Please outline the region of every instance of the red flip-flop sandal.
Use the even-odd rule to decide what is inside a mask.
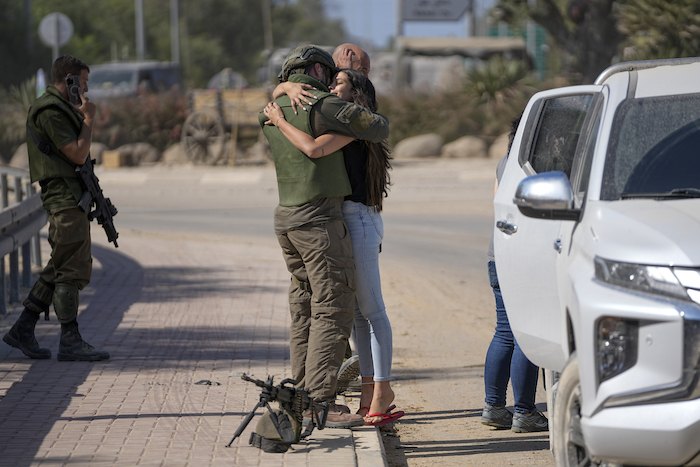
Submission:
[[[392,413],[386,413],[368,414],[365,418],[378,417],[382,417],[382,419],[376,422],[365,421],[365,425],[374,426],[383,426],[393,422],[399,419],[405,415],[405,411],[399,411]]]
[[[394,404],[390,405],[386,412],[386,414],[390,414],[396,407],[396,405],[392,405]],[[370,407],[360,407],[356,413],[357,415],[362,409],[366,409],[368,413],[369,411]],[[365,415],[365,417],[367,416],[369,415]]]

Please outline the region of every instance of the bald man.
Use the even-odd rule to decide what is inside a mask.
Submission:
[[[355,44],[345,43],[338,46],[333,53],[332,57],[338,69],[352,69],[360,71],[367,76],[370,71],[370,57],[365,51]],[[278,85],[272,92],[272,99],[275,100],[281,96],[286,94],[290,97],[292,108],[296,115],[298,106],[307,111],[305,104],[313,105],[309,99],[317,99],[314,95],[306,91],[306,89],[311,89],[311,85],[304,85],[287,81]]]
[[[357,70],[368,76],[370,69],[370,56],[362,49],[355,44],[345,43],[338,46],[335,50],[332,56],[337,67],[341,69],[352,69]]]

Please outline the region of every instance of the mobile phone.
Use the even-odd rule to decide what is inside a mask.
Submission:
[[[81,85],[79,76],[74,75],[66,77],[66,84],[69,101],[73,104],[78,105],[82,105],[82,100],[80,94]]]

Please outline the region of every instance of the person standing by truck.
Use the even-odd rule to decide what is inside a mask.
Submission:
[[[495,299],[497,320],[495,332],[486,355],[484,375],[486,405],[482,412],[481,423],[501,429],[509,428],[513,431],[522,433],[548,431],[548,419],[535,408],[536,387],[538,380],[538,367],[531,363],[520,348],[512,333],[499,285],[495,261],[493,233],[487,254],[489,278]],[[509,379],[512,385],[514,400],[514,414],[505,408],[507,387]],[[494,191],[496,191],[504,171],[508,155],[507,153],[498,163],[496,172],[497,178]],[[512,122],[508,150],[510,150],[520,118]]]

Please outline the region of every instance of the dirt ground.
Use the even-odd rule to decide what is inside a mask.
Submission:
[[[485,354],[491,338],[495,320],[492,302],[493,296],[485,278],[466,278],[462,280],[435,272],[427,279],[416,281],[394,270],[391,274],[392,281],[385,286],[385,299],[396,311],[390,316],[394,333],[394,359],[393,374],[397,380],[393,387],[396,394],[396,406],[408,413],[394,425],[394,429],[383,432],[385,449],[390,467],[460,466],[555,466],[549,448],[549,433],[520,434],[507,430],[499,430],[480,424],[480,417],[484,402],[483,375]],[[545,394],[541,377],[536,400],[539,410],[546,411]],[[513,404],[510,387],[508,403]]]
[[[480,466],[554,466],[554,460],[549,450],[549,433],[520,434],[507,430],[499,430],[480,424],[480,418],[484,403],[483,373],[485,355],[495,327],[495,307],[493,294],[487,280],[486,257],[489,237],[468,239],[479,258],[473,262],[482,265],[461,268],[419,267],[400,257],[381,254],[380,259],[383,294],[393,331],[393,384],[397,409],[407,412],[404,417],[382,432],[390,467]],[[471,196],[468,191],[454,197],[447,188],[440,207],[458,216],[492,216],[491,194]],[[469,171],[474,178],[474,170],[484,170],[487,178],[493,168],[488,163],[472,168],[469,164],[451,169]],[[545,393],[541,376],[536,401],[539,409],[546,413]],[[408,205],[388,205],[385,211],[409,209]],[[398,171],[396,185],[404,184],[410,187],[410,180],[403,181]],[[436,205],[414,208],[434,211]],[[508,403],[512,410],[512,394],[509,386]],[[430,192],[440,201],[439,189]],[[384,241],[389,249],[391,239],[386,234]]]

